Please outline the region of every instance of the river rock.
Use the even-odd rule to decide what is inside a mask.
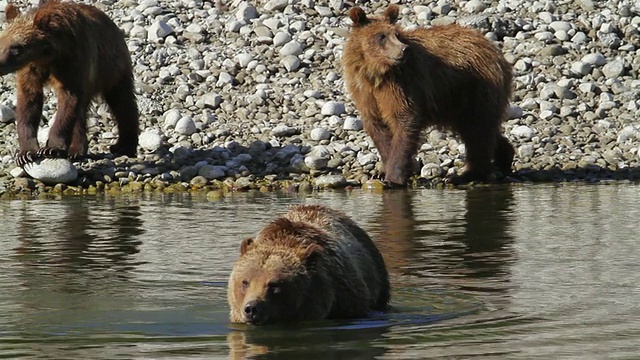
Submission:
[[[33,178],[41,181],[46,184],[69,183],[76,180],[78,176],[77,168],[67,159],[59,158],[46,158],[25,164],[23,168],[26,173]]]

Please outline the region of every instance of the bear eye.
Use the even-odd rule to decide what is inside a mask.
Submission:
[[[377,34],[376,39],[377,37],[377,41],[381,44],[384,43],[387,37],[387,35],[383,33],[379,33],[381,34]]]
[[[281,284],[275,283],[269,283],[268,286],[268,291],[272,294],[278,294],[282,292],[282,288]]]
[[[249,282],[248,280],[244,280],[243,279],[242,284],[243,289],[247,289],[249,286]]]
[[[14,44],[15,45],[11,45],[9,49],[9,52],[11,56],[18,56],[22,51],[23,47],[22,45]]]

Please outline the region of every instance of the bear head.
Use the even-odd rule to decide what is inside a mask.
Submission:
[[[318,260],[324,249],[321,242],[327,237],[323,231],[301,222],[294,222],[284,218],[279,218],[260,231],[256,237],[243,240],[240,249],[240,256],[235,264],[229,280],[228,289],[228,300],[231,308],[230,317],[232,322],[258,324],[285,322],[306,317],[304,312],[313,309],[313,304],[306,303],[306,299],[313,287]]]
[[[367,16],[361,7],[352,7],[349,12],[349,16],[352,22],[352,27],[350,37],[351,41],[355,41],[359,46],[358,50],[363,54],[362,61],[364,62],[363,67],[379,74],[384,73],[394,66],[402,62],[408,45],[402,39],[402,31],[396,23],[399,15],[399,7],[393,3],[383,12],[382,16]]]
[[[0,36],[0,75],[3,75],[14,72],[30,64],[35,63],[44,64],[52,60],[52,44],[49,37],[56,31],[47,25],[49,19],[46,13],[42,14],[32,11],[22,14],[16,6],[12,4],[7,4],[5,8],[5,15],[8,25],[4,32]]]

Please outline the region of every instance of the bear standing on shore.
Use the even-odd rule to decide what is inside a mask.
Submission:
[[[230,318],[232,322],[259,324],[331,318],[362,318],[372,311],[382,311],[387,309],[390,296],[390,289],[387,271],[382,256],[366,232],[344,214],[320,205],[299,205],[293,207],[288,213],[267,225],[253,238],[245,239],[242,243],[239,257],[230,276],[228,287],[228,300],[230,307]]]
[[[92,6],[56,0],[44,0],[34,9],[23,15],[14,5],[8,4],[4,11],[9,24],[0,37],[0,75],[16,72],[17,90],[17,107],[16,112],[19,149],[15,162],[20,166],[43,157],[69,157],[79,159],[86,156],[88,149],[86,117],[89,106],[95,97],[102,95],[114,115],[119,134],[118,141],[109,149],[116,155],[135,156],[137,151],[139,118],[135,95],[130,55],[122,32],[105,13]],[[40,148],[37,141],[37,131],[42,117],[43,97],[43,88],[48,82],[55,90],[58,102],[57,113],[50,130],[46,147]]]
[[[353,26],[344,47],[342,62],[348,91],[362,117],[365,129],[374,142],[383,162],[386,182],[404,185],[413,172],[412,158],[418,150],[421,131],[431,125],[457,132],[466,146],[466,168],[461,177],[452,179],[456,182],[489,181],[493,174],[492,162],[504,174],[510,173],[514,154],[514,148],[502,134],[502,127],[511,93],[512,72],[511,67],[499,50],[476,30],[453,24],[405,31],[395,24],[399,14],[398,5],[390,5],[380,17],[368,17],[360,7],[353,7],[349,13]]]

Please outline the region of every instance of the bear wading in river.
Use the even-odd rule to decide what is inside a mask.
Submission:
[[[88,109],[93,99],[101,95],[113,114],[119,134],[118,141],[109,148],[116,155],[136,156],[139,118],[134,89],[132,67],[129,52],[122,32],[105,13],[90,5],[54,0],[44,0],[35,8],[23,14],[11,3],[4,9],[9,25],[0,36],[0,75],[16,72],[17,92],[16,116],[19,150],[15,162],[20,166],[44,157],[69,157],[76,160],[86,157],[88,151],[87,128],[86,120]],[[57,112],[45,147],[40,148],[37,139],[37,131],[41,120],[44,97],[43,88],[47,83],[54,89],[58,100]]]
[[[299,205],[291,208],[289,212],[266,225],[254,238],[245,239],[241,244],[240,255],[235,264],[228,283],[228,300],[230,307],[230,318],[231,322],[258,324],[291,322],[304,320],[361,318],[373,311],[383,311],[387,309],[390,296],[390,289],[387,271],[382,256],[366,232],[344,214],[320,205]]]
[[[512,69],[500,51],[478,31],[453,24],[404,31],[396,22],[399,14],[398,5],[390,5],[381,16],[368,17],[360,7],[350,9],[349,16],[353,24],[344,47],[342,61],[347,89],[363,120],[365,130],[372,139],[380,155],[384,166],[385,180],[392,184],[404,184],[413,173],[413,159],[419,147],[421,131],[429,126],[451,130],[459,134],[466,147],[466,166],[462,175],[447,180],[456,183],[493,180],[493,165],[505,175],[510,173],[514,154],[514,148],[502,134],[502,127],[512,90]]]

